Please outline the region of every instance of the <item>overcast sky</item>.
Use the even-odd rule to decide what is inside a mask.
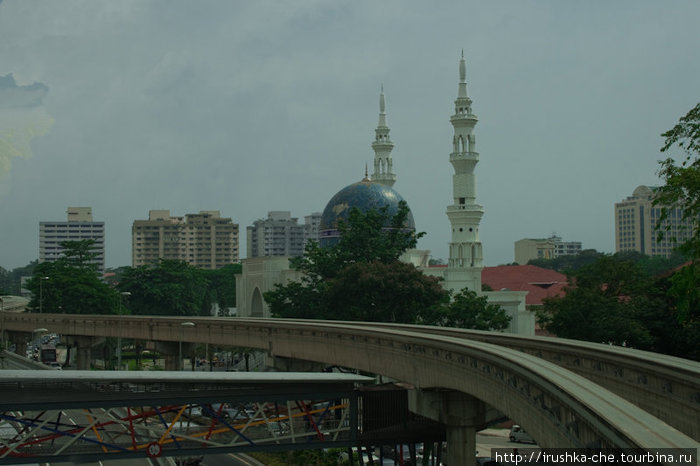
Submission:
[[[514,240],[556,234],[602,252],[614,252],[613,205],[642,184],[658,184],[657,167],[663,133],[700,100],[700,3],[696,0],[564,1],[305,1],[63,0],[5,0],[0,3],[0,266],[10,270],[38,258],[39,221],[65,221],[67,206],[92,206],[94,220],[106,222],[106,266],[131,265],[131,224],[136,219],[146,219],[150,209],[169,209],[172,216],[215,209],[241,226],[241,258],[245,256],[245,227],[272,210],[290,210],[297,218],[322,209],[336,191],[363,178],[365,163],[372,165],[380,86],[384,85],[398,191],[410,204],[418,229],[427,233],[418,246],[445,260],[451,235],[445,207],[452,203],[451,124],[462,48],[466,57],[468,89],[477,117],[477,202],[486,208],[480,231],[487,266],[512,262]]]

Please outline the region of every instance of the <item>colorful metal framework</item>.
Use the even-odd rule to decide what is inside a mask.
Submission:
[[[37,402],[34,407],[20,401],[12,410],[5,401],[0,403],[0,464],[65,460],[68,456],[73,460],[87,461],[107,459],[171,456],[189,457],[218,452],[349,447],[357,442],[357,399],[352,383],[340,383],[318,386],[315,391],[311,385],[302,382],[308,393],[303,399],[297,396],[300,387],[288,381],[271,391],[273,379],[267,384],[242,390],[239,376],[239,386],[235,387],[236,394],[202,390],[199,383],[185,394],[179,385],[176,395],[167,393],[168,382],[158,381],[158,391],[140,391],[155,386],[100,379],[97,385],[104,396],[82,402],[74,396],[67,396],[69,387],[55,384],[53,401]],[[43,384],[22,382],[25,394],[39,390]],[[0,384],[0,397],[13,383],[4,377]],[[149,395],[165,398],[160,402],[144,402],[143,397]],[[85,391],[87,387],[75,385],[76,392]],[[46,378],[42,389],[51,390]],[[173,402],[186,396],[188,401]]]

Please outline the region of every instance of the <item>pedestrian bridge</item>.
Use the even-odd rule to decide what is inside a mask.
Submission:
[[[462,409],[466,400],[476,400],[472,407],[461,411],[473,413],[457,419],[449,414],[452,396],[442,397],[448,413],[444,420],[448,427],[448,444],[466,443],[468,450],[479,422],[480,402],[487,403],[523,425],[543,447],[606,448],[698,448],[700,400],[700,363],[623,348],[559,339],[511,336],[492,332],[460,331],[430,327],[380,324],[269,319],[114,316],[12,314],[3,314],[3,330],[28,333],[40,327],[63,335],[131,338],[149,341],[193,342],[264,349],[272,356],[305,360],[354,368],[407,382],[428,393],[465,395],[458,401]],[[195,325],[182,326],[184,321]]]
[[[69,371],[5,370],[0,379],[0,464],[30,462],[90,461],[169,456],[187,459],[211,453],[344,447],[357,445],[358,393],[355,385],[371,382],[371,378],[352,374],[324,373],[234,372],[230,373],[151,371]]]

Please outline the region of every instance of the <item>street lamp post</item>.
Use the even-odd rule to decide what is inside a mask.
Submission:
[[[119,320],[118,328],[117,347],[117,366],[116,370],[120,370],[121,366],[122,358],[122,351],[121,328],[121,320]],[[130,296],[132,294],[129,292],[121,292],[119,298],[119,308],[118,313],[121,317],[122,313],[122,298]]]
[[[182,347],[184,336],[184,331],[185,327],[191,328],[196,325],[192,322],[189,321],[180,323],[181,327],[179,346],[179,353],[178,368],[180,371],[184,370],[184,367],[182,351]]]
[[[42,313],[43,309],[43,282],[44,280],[48,280],[50,278],[47,276],[42,276],[44,277],[40,277],[40,308],[39,312]]]

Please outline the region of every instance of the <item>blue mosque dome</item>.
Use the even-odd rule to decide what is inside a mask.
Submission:
[[[379,210],[386,206],[388,215],[392,218],[398,211],[400,202],[404,200],[400,194],[390,187],[380,183],[371,181],[366,177],[361,181],[354,183],[342,189],[331,198],[324,210],[321,218],[319,232],[319,242],[322,247],[329,247],[335,245],[339,241],[340,235],[337,224],[340,219],[347,221],[351,210],[357,208],[364,213],[373,210]],[[411,212],[409,211],[404,228],[415,231],[415,223]]]

